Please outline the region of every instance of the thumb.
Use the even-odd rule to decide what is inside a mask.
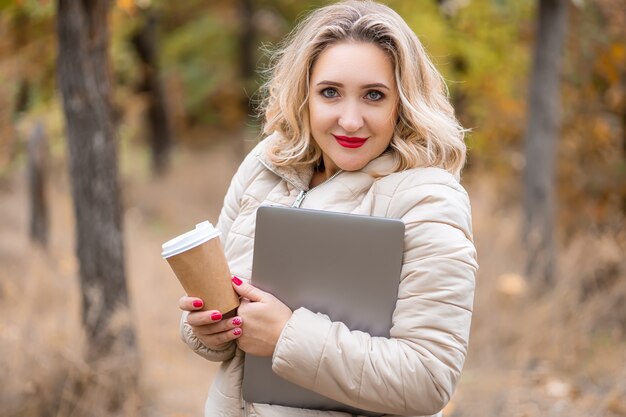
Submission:
[[[251,301],[256,302],[262,301],[263,298],[266,293],[263,291],[242,280],[235,276],[232,279],[233,286],[235,290],[239,295],[248,299]]]

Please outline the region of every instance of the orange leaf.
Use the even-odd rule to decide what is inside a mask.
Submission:
[[[134,0],[117,0],[117,6],[123,10],[129,13],[133,13],[134,12],[136,7],[135,4]]]

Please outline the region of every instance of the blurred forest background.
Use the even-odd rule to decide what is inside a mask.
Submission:
[[[330,2],[285,0],[116,0],[0,0],[0,376],[0,416],[201,416],[203,402],[216,367],[191,353],[179,340],[177,300],[183,292],[160,254],[160,244],[205,219],[216,220],[227,185],[242,156],[258,141],[261,121],[253,116],[268,50],[281,41],[304,11]],[[465,371],[445,416],[626,416],[626,0],[387,0],[418,34],[446,79],[460,120],[468,129],[469,162],[462,181],[472,198],[475,236],[480,264],[470,349]]]

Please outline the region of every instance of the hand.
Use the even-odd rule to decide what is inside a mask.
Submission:
[[[237,312],[245,323],[242,335],[237,340],[237,345],[245,352],[257,356],[272,356],[282,331],[292,314],[291,309],[272,295],[234,277],[233,284],[235,291],[243,298]]]
[[[203,344],[212,349],[218,350],[224,348],[227,343],[240,337],[242,333],[241,325],[243,321],[241,317],[237,316],[224,320],[220,311],[214,310],[199,311],[203,307],[203,302],[200,298],[183,296],[179,301],[179,309],[190,312],[187,318],[187,322],[191,327],[193,332]]]

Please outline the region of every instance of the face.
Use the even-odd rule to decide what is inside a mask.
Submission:
[[[309,88],[310,94],[308,106],[310,117],[310,125],[313,138],[322,151],[324,164],[327,178],[339,169],[349,171],[359,170],[381,154],[388,146],[392,138],[396,122],[398,97],[392,63],[382,49],[371,43],[342,42],[329,47],[320,54],[311,71]]]

